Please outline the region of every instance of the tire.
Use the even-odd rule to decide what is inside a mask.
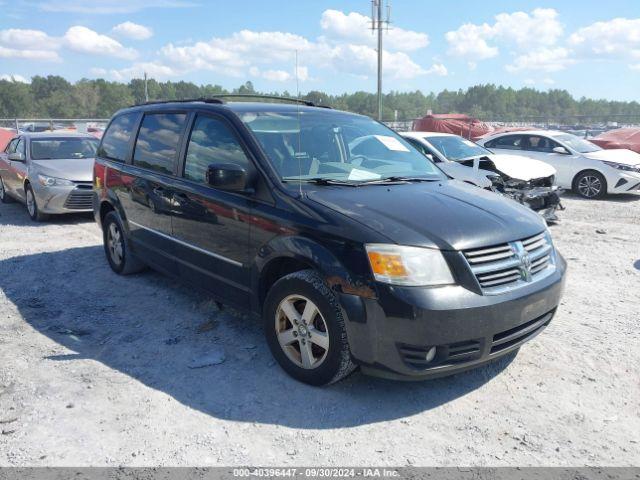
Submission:
[[[49,215],[42,213],[38,207],[36,198],[31,185],[27,183],[25,186],[25,200],[27,208],[28,213],[31,219],[36,222],[41,222],[46,221],[49,217]]]
[[[1,177],[0,178],[0,202],[5,203],[12,203],[13,199],[10,197],[6,191],[4,183]]]
[[[336,297],[324,282],[318,273],[312,270],[303,270],[285,276],[274,284],[267,295],[263,312],[263,319],[266,339],[275,359],[288,374],[299,381],[316,386],[327,385],[338,381],[349,375],[355,368],[351,356],[343,317]],[[318,312],[307,315],[306,306],[309,306],[309,314],[315,306]],[[291,319],[292,315],[299,322],[297,327]]]
[[[146,268],[145,264],[134,256],[131,252],[120,219],[116,212],[112,211],[107,214],[103,222],[103,241],[105,254],[108,262],[112,270],[119,275],[127,275],[139,272]]]
[[[573,182],[573,191],[581,197],[587,199],[601,199],[607,194],[607,184],[606,180],[602,174],[593,170],[588,170],[579,173],[575,178]]]

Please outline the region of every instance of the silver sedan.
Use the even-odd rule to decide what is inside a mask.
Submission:
[[[4,203],[16,200],[26,204],[29,215],[35,221],[42,221],[52,214],[92,211],[92,179],[94,159],[99,141],[91,135],[63,133],[22,133],[11,140],[0,154],[0,200]]]

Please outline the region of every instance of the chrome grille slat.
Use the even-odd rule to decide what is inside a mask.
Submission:
[[[507,251],[485,255],[480,257],[476,257],[468,258],[468,261],[473,264],[482,263],[492,262],[493,261],[511,257],[515,253],[510,249]]]
[[[497,294],[530,284],[545,277],[553,272],[554,260],[552,253],[553,248],[547,233],[543,232],[537,235],[520,240],[504,244],[472,249],[462,252],[469,266],[484,294]]]
[[[510,269],[494,274],[487,274],[477,275],[478,279],[482,282],[511,275],[512,274],[519,274],[519,269]]]
[[[520,279],[522,274],[518,273],[502,279],[501,279],[490,281],[482,281],[480,282],[482,287],[489,287],[498,285],[502,285],[506,284],[511,283]]]

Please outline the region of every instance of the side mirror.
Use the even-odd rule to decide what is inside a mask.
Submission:
[[[246,169],[236,164],[224,163],[209,165],[206,174],[206,179],[208,184],[213,187],[223,190],[241,192],[246,192],[250,190],[250,180],[249,175]]]
[[[13,152],[8,154],[8,160],[18,162],[25,162],[25,157],[23,153],[19,152]]]
[[[567,155],[571,153],[566,149],[567,148],[560,146],[558,146],[552,149],[553,152],[559,154],[563,154]]]

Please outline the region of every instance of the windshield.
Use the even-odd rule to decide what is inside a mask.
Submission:
[[[435,136],[424,138],[446,158],[452,161],[456,161],[472,157],[491,154],[490,151],[478,145],[471,141],[458,136]]]
[[[272,164],[285,181],[299,181],[323,179],[353,183],[381,180],[392,177],[415,177],[438,180],[446,178],[437,167],[407,142],[391,130],[370,118],[332,111],[315,111],[303,110],[299,112],[242,112],[240,117],[256,136]]]
[[[74,159],[94,158],[99,143],[97,139],[87,138],[48,138],[44,139],[32,139],[30,145],[32,160]]]
[[[593,143],[583,139],[571,134],[562,134],[560,135],[556,135],[554,138],[562,142],[567,146],[579,153],[588,153],[602,150],[602,148],[598,146]]]

